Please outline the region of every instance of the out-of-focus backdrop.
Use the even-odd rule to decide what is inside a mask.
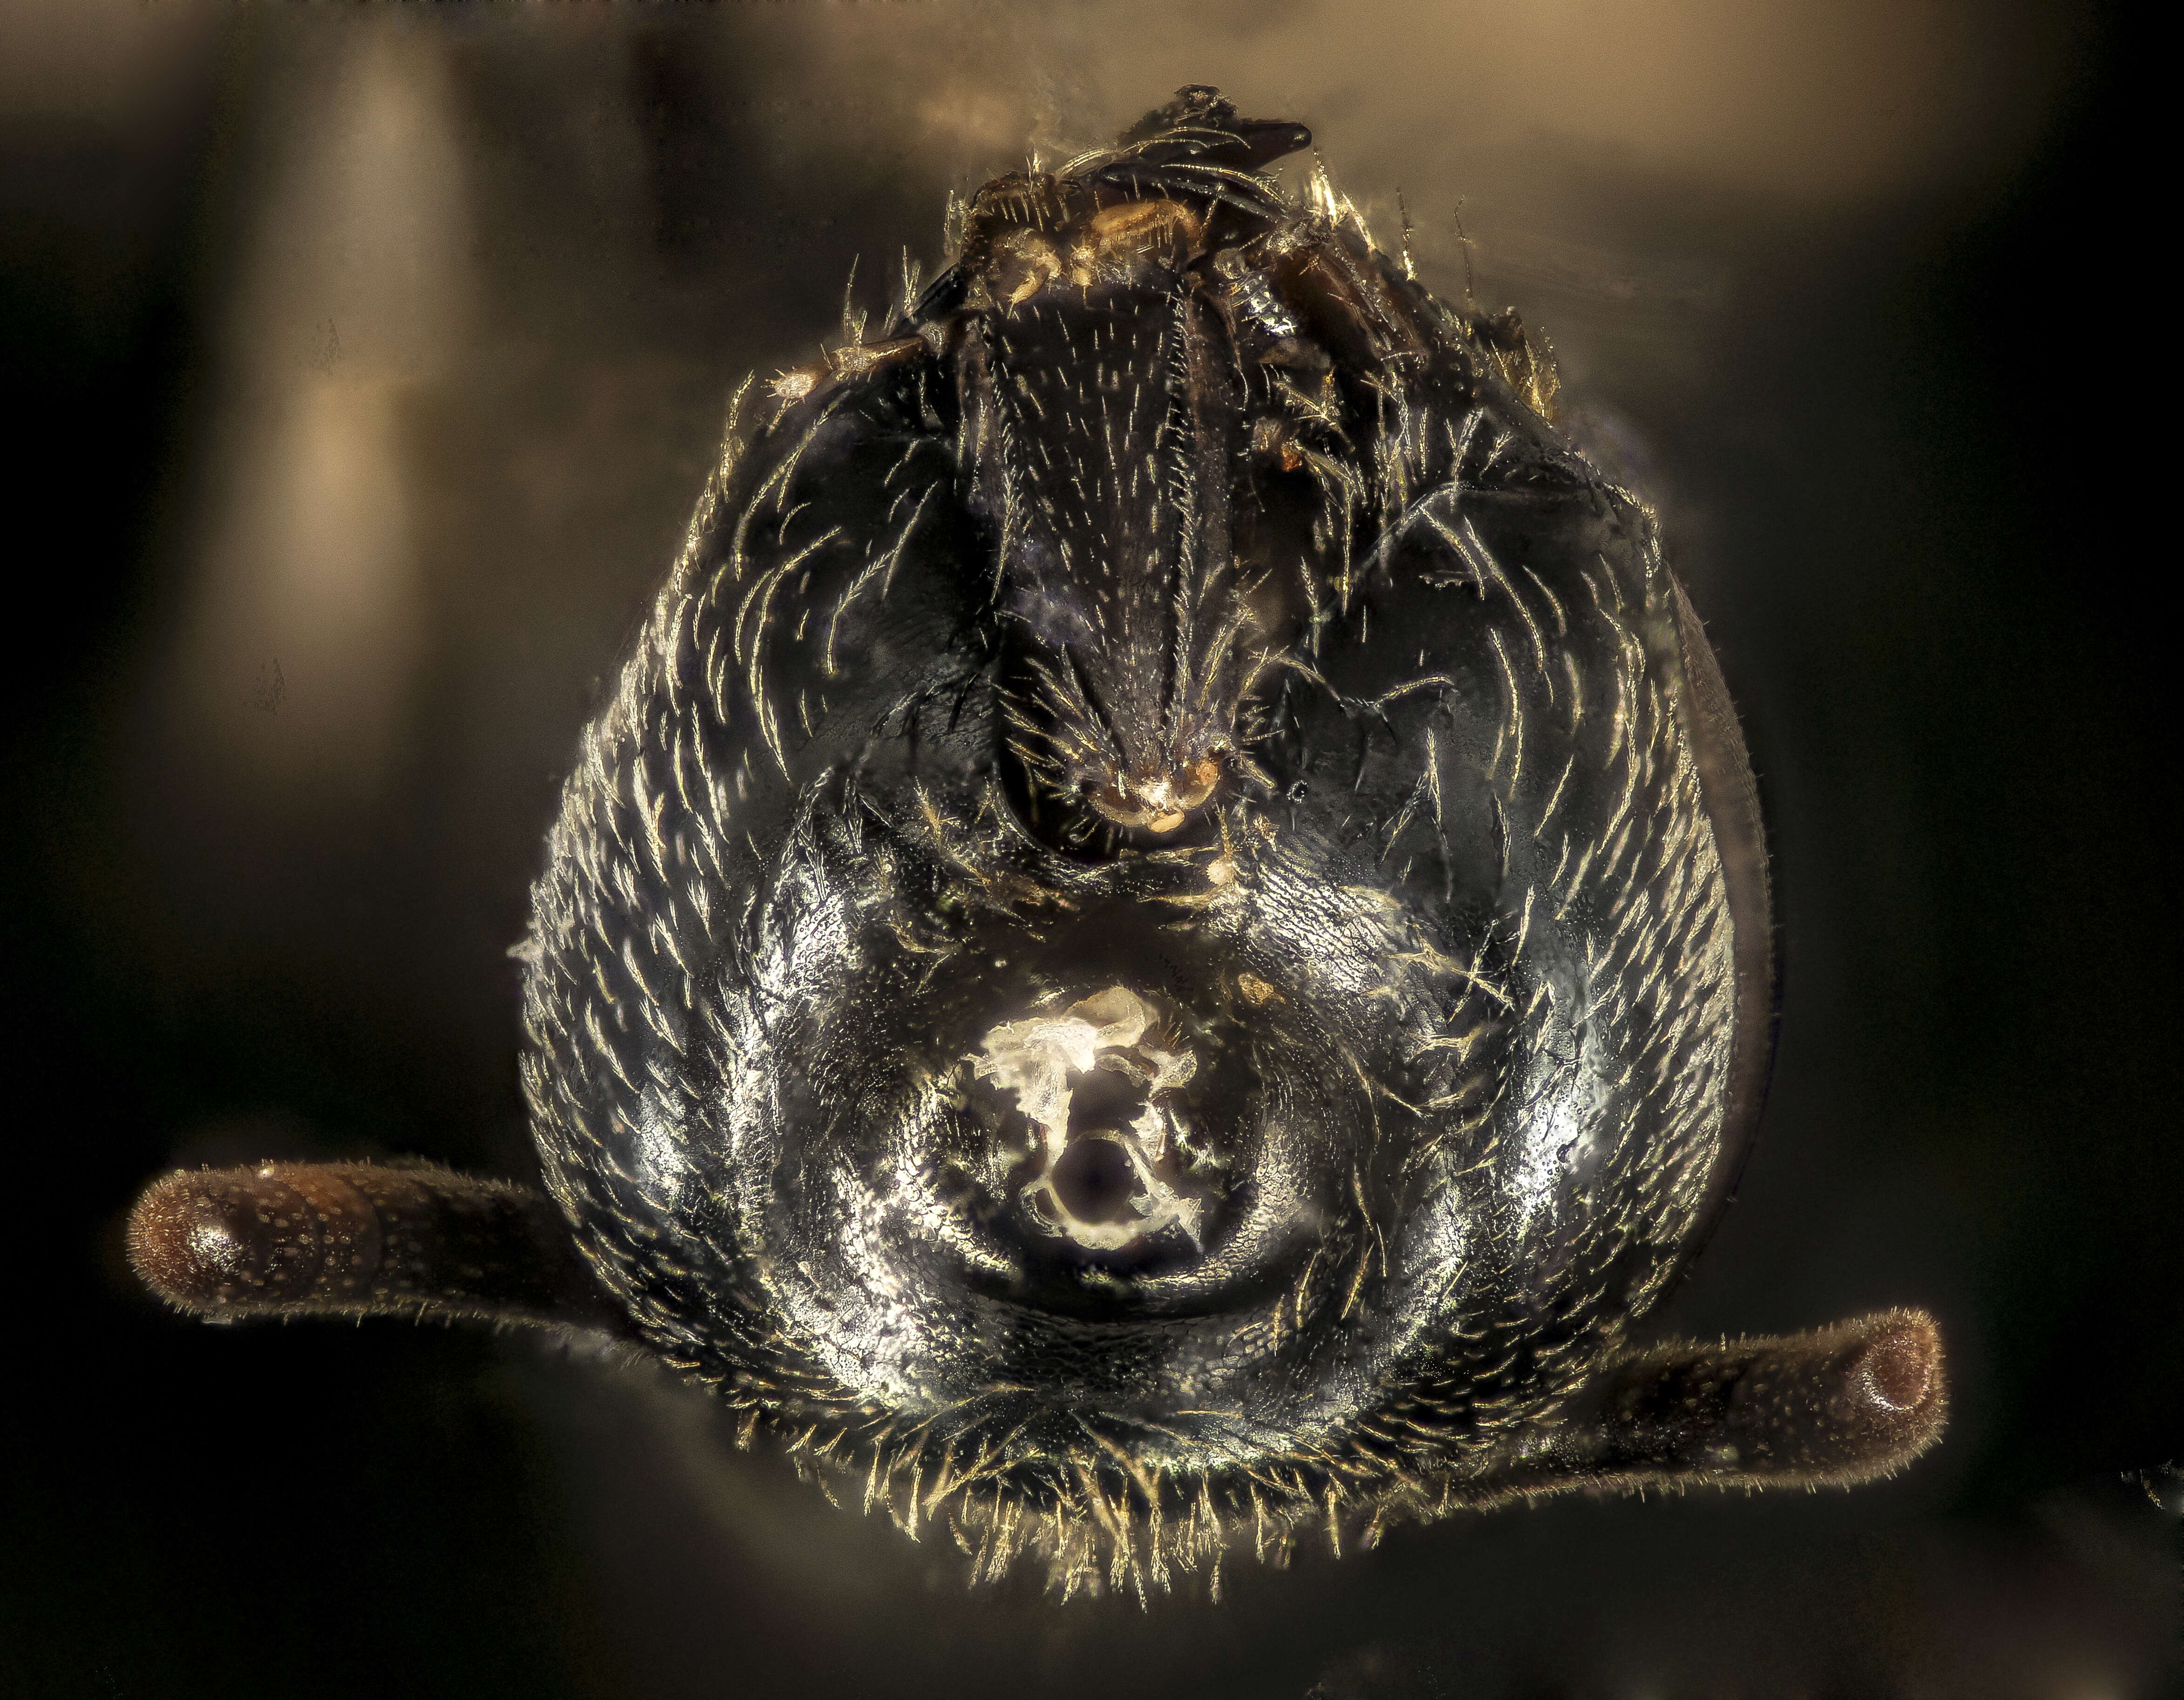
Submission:
[[[14,0],[0,11],[0,343],[11,415],[4,785],[8,1366],[0,1398],[0,1692],[32,1696],[1002,1697],[2148,1697],[2177,1680],[2184,1356],[2171,744],[2154,694],[2164,650],[2135,521],[2163,526],[2142,353],[2166,326],[2119,93],[2131,43],[2093,7],[1947,0],[985,3],[257,8],[103,0]],[[1226,1600],[1048,1605],[1031,1577],[970,1594],[958,1554],[827,1508],[774,1458],[725,1451],[704,1407],[655,1381],[488,1338],[382,1324],[212,1330],[167,1318],[128,1279],[119,1223],[136,1187],[170,1163],[411,1153],[526,1173],[510,961],[559,773],[683,526],[738,377],[807,360],[855,290],[881,308],[906,248],[933,270],[947,192],[1101,141],[1187,81],[1217,83],[1250,114],[1306,121],[1337,180],[1440,291],[1515,304],[1552,339],[1585,440],[1652,495],[1746,716],[1776,845],[1786,974],[1774,1095],[1738,1204],[1661,1327],[1693,1334],[1789,1329],[1900,1301],[1940,1314],[1958,1412],[1944,1446],[1899,1480],[1841,1496],[1568,1503],[1397,1532],[1376,1553],[1228,1569]]]

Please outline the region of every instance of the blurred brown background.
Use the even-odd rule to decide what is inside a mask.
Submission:
[[[3,830],[15,1344],[0,1418],[0,1693],[36,1695],[1004,1696],[2154,1696],[2179,1678],[2178,1497],[2159,1467],[2184,1453],[2172,774],[2142,559],[2143,341],[2160,334],[2120,88],[2134,42],[2091,6],[1907,3],[972,3],[260,8],[13,0],[0,9],[0,343],[16,427]],[[737,379],[800,362],[834,326],[853,260],[863,304],[883,309],[905,245],[933,270],[946,192],[1101,141],[1186,81],[1217,82],[1249,114],[1306,121],[1340,182],[1438,289],[1515,304],[1553,340],[1585,440],[1652,493],[1746,715],[1776,842],[1786,972],[1774,1096],[1738,1206],[1661,1326],[1689,1333],[1787,1329],[1898,1301],[1942,1316],[1959,1413],[1942,1449],[1900,1480],[1848,1496],[1563,1505],[1400,1532],[1368,1557],[1229,1570],[1228,1602],[1048,1607],[1031,1579],[968,1595],[958,1557],[829,1509],[774,1460],[723,1452],[705,1410],[664,1387],[493,1340],[381,1324],[212,1331],[164,1318],[128,1281],[118,1223],[135,1187],[170,1162],[409,1152],[525,1173],[512,943],[561,765],[682,530]]]

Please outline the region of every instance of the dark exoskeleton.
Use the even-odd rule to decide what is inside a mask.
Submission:
[[[1772,1025],[1769,883],[1752,776],[1718,668],[1642,504],[1605,480],[1553,427],[1552,364],[1515,321],[1438,302],[1380,251],[1321,174],[1293,198],[1265,170],[1309,138],[1192,87],[1098,155],[989,183],[957,219],[955,264],[887,326],[775,382],[772,420],[731,443],[614,698],[585,739],[534,897],[523,1073],[551,1199],[438,1171],[332,1165],[171,1176],[138,1207],[138,1267],[179,1302],[208,1313],[422,1309],[624,1331],[907,1526],[950,1529],[988,1576],[1031,1551],[1062,1586],[1162,1584],[1238,1545],[1276,1553],[1306,1530],[1367,1543],[1388,1520],[1584,1486],[1852,1482],[1896,1467],[1938,1432],[1944,1396],[1932,1323],[1900,1311],[1784,1339],[1634,1349],[1630,1332],[1694,1252],[1727,1197],[1762,1101]]]

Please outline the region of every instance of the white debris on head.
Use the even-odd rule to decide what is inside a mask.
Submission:
[[[1120,1249],[1174,1223],[1196,1243],[1204,1201],[1178,1192],[1161,1171],[1172,1166],[1171,1110],[1155,1101],[1189,1083],[1197,1070],[1190,1051],[1147,1040],[1149,1033],[1161,1039],[1156,1011],[1128,989],[1117,984],[1069,1006],[1062,1013],[1000,1024],[988,1033],[971,1062],[975,1077],[1011,1095],[1033,1129],[1032,1176],[1021,1190],[1034,1221],[1090,1249]],[[1118,1074],[1145,1095],[1145,1103],[1126,1124],[1081,1133],[1077,1138],[1111,1143],[1127,1158],[1136,1177],[1130,1207],[1120,1220],[1088,1221],[1072,1210],[1054,1184],[1056,1168],[1072,1145],[1071,1112],[1078,1082],[1096,1070]]]

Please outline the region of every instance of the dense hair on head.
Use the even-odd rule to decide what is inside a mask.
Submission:
[[[1705,1230],[1748,1128],[1764,1046],[1766,888],[1747,766],[1699,628],[1660,559],[1650,518],[1556,435],[1550,362],[1518,325],[1438,302],[1384,254],[1320,170],[1294,200],[1263,170],[1306,138],[1191,89],[1100,154],[991,183],[964,211],[955,262],[884,328],[776,381],[773,416],[731,439],[616,695],[587,735],[534,898],[524,1076],[550,1182],[591,1260],[660,1353],[785,1443],[833,1497],[953,1536],[985,1579],[1034,1557],[1061,1590],[1163,1587],[1241,1548],[1273,1558],[1304,1536],[1368,1546],[1388,1521],[1530,1492],[1558,1412],[1595,1380]]]

